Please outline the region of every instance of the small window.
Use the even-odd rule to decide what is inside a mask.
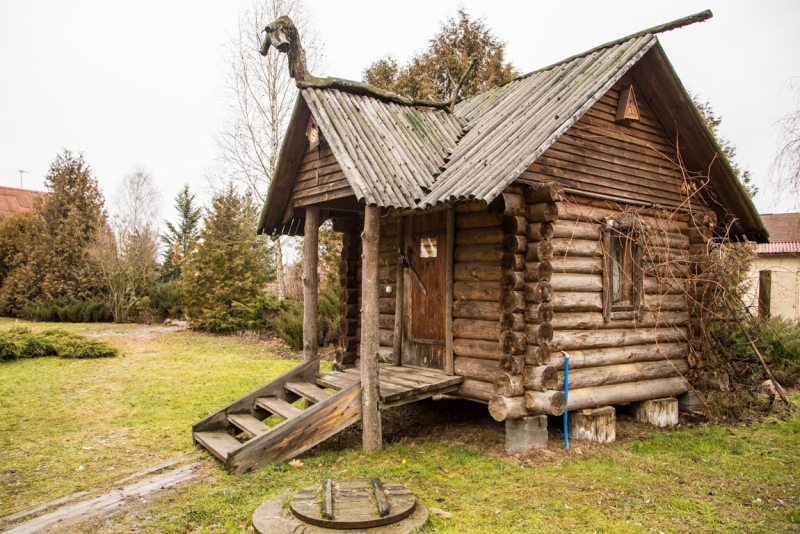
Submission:
[[[420,258],[437,258],[437,237],[420,237]]]
[[[604,241],[604,248],[606,257],[604,279],[604,315],[606,321],[617,319],[633,319],[636,312],[640,311],[640,302],[642,291],[642,279],[640,251],[635,239],[629,230],[611,229],[607,231]]]

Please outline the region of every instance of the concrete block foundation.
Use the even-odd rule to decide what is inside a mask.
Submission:
[[[546,448],[548,439],[547,424],[547,415],[539,416],[528,416],[512,420],[506,420],[506,450],[512,454],[521,454],[535,448]]]

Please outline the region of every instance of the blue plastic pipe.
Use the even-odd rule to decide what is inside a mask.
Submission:
[[[568,401],[568,394],[569,386],[568,388],[569,372],[569,355],[564,351],[565,359],[564,388],[565,399]],[[565,446],[568,452],[570,448],[569,444],[568,425],[568,409],[565,409],[563,416],[563,427]]]

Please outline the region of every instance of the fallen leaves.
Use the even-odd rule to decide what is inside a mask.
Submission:
[[[443,510],[439,508],[431,507],[429,510],[430,514],[443,519],[450,519],[452,516],[452,514]]]
[[[291,460],[289,463],[289,465],[296,468],[300,468],[304,467],[304,465],[302,461],[298,460],[294,459],[296,460]]]

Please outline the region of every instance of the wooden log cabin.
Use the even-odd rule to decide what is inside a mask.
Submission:
[[[280,20],[267,27],[268,41],[288,55],[300,91],[261,217],[259,231],[271,235],[304,235],[305,338],[303,379],[312,387],[336,388],[340,393],[313,396],[289,379],[270,384],[195,425],[195,440],[209,448],[220,447],[230,468],[243,469],[295,455],[361,416],[364,420],[364,449],[380,449],[380,408],[441,393],[486,404],[491,415],[500,421],[679,396],[690,389],[690,351],[703,341],[692,336],[693,313],[686,282],[703,264],[708,241],[717,235],[763,242],[768,236],[760,217],[667,59],[655,34],[710,17],[707,12],[610,42],[455,104],[414,101],[352,81],[313,78],[305,70],[296,30]],[[332,373],[316,373],[316,279],[317,230],[328,218],[341,234],[341,336]],[[304,396],[316,408],[344,394],[349,402],[339,415],[320,416],[295,444],[278,454],[262,443],[255,452],[218,434],[244,431],[275,448],[274,430],[237,424],[236,417],[261,418],[286,407],[271,408],[265,396],[286,402]],[[568,402],[564,392],[565,357],[570,356]],[[297,415],[285,414],[287,430]]]

